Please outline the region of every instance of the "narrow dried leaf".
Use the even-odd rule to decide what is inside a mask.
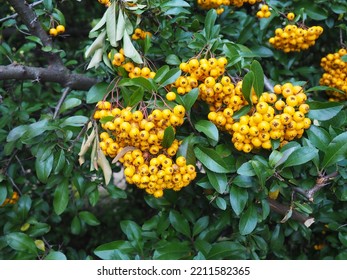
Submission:
[[[135,150],[136,148],[132,146],[127,146],[123,148],[112,161],[112,164],[115,164],[120,158],[124,156],[127,152]]]
[[[125,29],[125,18],[124,18],[122,10],[120,9],[117,23],[116,36],[116,41],[122,40]]]
[[[80,165],[82,165],[84,162],[84,156],[87,151],[88,151],[92,144],[95,138],[95,130],[93,129],[90,135],[87,137],[86,141],[83,141],[79,154],[78,153]],[[90,122],[88,125],[89,126]]]
[[[104,32],[101,32],[91,45],[89,46],[85,53],[85,57],[87,58],[91,56],[96,50],[102,48],[103,46],[106,34],[106,31],[102,31]]]
[[[108,185],[111,179],[112,175],[112,170],[110,165],[108,161],[105,156],[100,147],[97,147],[97,154],[98,158],[97,160],[98,166],[102,169],[104,177],[105,183],[107,185]]]
[[[131,59],[136,63],[142,64],[143,62],[143,61],[140,55],[135,48],[132,43],[129,34],[126,32],[124,32],[123,41],[123,47],[125,56]]]
[[[106,21],[106,15],[107,11],[106,11],[100,21],[94,26],[90,32],[91,33],[92,33],[98,30],[105,25]]]
[[[117,1],[113,1],[111,5],[109,7],[106,12],[106,28],[107,36],[110,42],[111,46],[116,47],[117,47],[117,42],[116,38],[117,34],[116,33],[117,29],[117,25],[116,10]]]
[[[87,68],[87,70],[91,68],[96,67],[96,69],[99,65],[99,64],[102,60],[103,52],[102,48],[98,49],[97,49],[94,54]]]

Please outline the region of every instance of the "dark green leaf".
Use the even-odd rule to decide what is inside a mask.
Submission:
[[[3,204],[7,197],[7,190],[6,186],[0,186],[0,206]]]
[[[227,206],[227,204],[225,200],[221,197],[217,197],[215,201],[216,201],[216,204],[218,208],[222,210],[226,210]]]
[[[247,115],[247,114],[250,110],[253,107],[250,105],[245,105],[247,106],[243,106],[240,110],[236,111],[233,115],[233,119],[236,120],[240,118],[242,116]]]
[[[206,169],[207,176],[210,183],[217,192],[221,194],[225,193],[228,186],[227,183],[227,178],[226,174],[222,173],[217,173],[213,172],[208,169]]]
[[[217,14],[215,10],[214,9],[210,9],[205,18],[205,32],[207,41],[211,39],[213,33],[213,29],[215,26],[215,22],[217,18]]]
[[[155,250],[153,254],[153,259],[156,260],[175,260],[182,259],[188,257],[191,252],[191,249],[188,242],[186,241],[182,242],[178,241],[172,241],[170,242],[166,242]]]
[[[335,116],[342,110],[343,106],[341,103],[335,102],[324,102],[312,101],[307,103],[310,107],[310,112],[309,110],[308,116],[310,119],[314,119],[322,121],[328,120],[334,117]]]
[[[133,241],[135,240],[137,241],[141,239],[142,238],[141,234],[142,234],[141,228],[138,224],[133,221],[127,220],[125,220],[120,222],[120,225],[123,232],[127,237],[129,241]]]
[[[247,209],[245,212],[243,212],[240,218],[239,225],[239,230],[241,235],[247,235],[251,233],[255,228],[257,224],[257,210],[256,208],[252,203]]]
[[[247,249],[239,243],[230,241],[223,241],[221,242],[215,243],[210,250],[209,255],[208,253],[207,259],[211,260],[232,259],[246,259],[248,254]]]
[[[170,223],[177,232],[181,233],[187,237],[189,237],[191,236],[191,232],[190,227],[188,222],[179,212],[175,210],[171,210],[169,216]]]
[[[35,36],[26,36],[25,38],[28,40],[32,41],[42,46],[43,46],[43,45],[40,38]]]
[[[193,236],[195,236],[202,232],[202,231],[208,227],[209,221],[209,216],[204,216],[200,218],[194,223],[193,232]]]
[[[328,18],[328,12],[324,9],[321,7],[320,7],[313,5],[311,3],[306,5],[305,6],[305,11],[309,17],[315,20],[321,21],[319,20],[326,20],[324,19]]]
[[[148,91],[155,91],[157,90],[157,86],[152,80],[144,78],[145,77],[136,77],[136,78],[129,79],[131,78],[125,78],[120,81],[118,85],[121,87],[125,87],[134,86],[141,87]]]
[[[67,260],[66,256],[61,252],[57,251],[51,250],[49,254],[43,259],[46,260]]]
[[[199,93],[199,89],[198,88],[194,88],[188,93],[184,95],[177,95],[176,99],[178,103],[184,106],[187,112],[189,111],[196,101],[198,97]]]
[[[255,80],[255,76],[253,72],[254,71],[249,71],[244,77],[242,81],[242,91],[243,95],[249,104],[252,104],[251,96],[252,90]]]
[[[194,152],[197,158],[205,167],[211,171],[218,173],[226,173],[231,172],[228,170],[228,166],[225,162],[215,150],[209,148],[201,147],[203,146],[198,146],[194,148]]]
[[[162,142],[162,146],[165,148],[169,148],[172,144],[175,139],[175,131],[173,127],[171,126],[170,126],[166,128],[164,132],[164,136]]]
[[[53,8],[52,0],[43,0],[43,3],[46,10],[50,12],[54,9]]]
[[[35,166],[36,174],[38,178],[41,182],[46,183],[50,175],[53,168],[54,156],[52,153],[48,158],[42,161],[40,159],[36,159],[35,162]]]
[[[331,140],[331,138],[328,132],[323,128],[313,125],[311,125],[309,129],[307,131],[308,137],[312,144],[319,149],[319,150],[324,151],[330,142]]]
[[[22,137],[22,142],[25,143],[31,139],[35,137],[40,135],[50,128],[48,125],[48,120],[46,119],[44,119],[37,122],[30,124],[26,132]]]
[[[71,233],[75,235],[79,235],[81,232],[82,227],[80,218],[77,216],[76,216],[72,219],[71,226]]]
[[[6,235],[6,240],[8,245],[13,249],[17,251],[26,252],[35,255],[37,254],[37,249],[33,239],[30,238],[27,234],[19,232],[13,232]]]
[[[54,174],[57,174],[64,168],[65,164],[66,156],[65,158],[65,153],[63,149],[61,149],[59,153],[59,155],[58,157],[56,153],[55,159],[57,160],[54,170]]]
[[[301,165],[305,163],[306,163],[314,158],[318,155],[318,150],[316,149],[317,148],[305,146],[307,147],[302,147],[297,149],[290,154],[285,162],[283,167],[287,167]]]
[[[183,140],[178,150],[177,155],[178,156],[183,156],[186,158],[187,164],[191,164],[195,165],[196,161],[195,155],[194,152],[194,146],[195,142],[194,137],[193,135],[190,135]]]
[[[105,82],[101,82],[92,86],[87,93],[86,97],[86,101],[88,104],[95,103],[99,101],[103,100],[104,97],[108,92],[110,88],[110,84]]]
[[[340,241],[343,245],[345,247],[347,247],[347,234],[346,232],[342,233],[344,232],[339,232],[338,237]]]
[[[22,137],[23,134],[26,133],[29,127],[28,125],[20,125],[11,130],[8,135],[6,139],[7,142],[11,142],[15,141],[21,137]]]
[[[68,98],[70,99],[66,99],[62,105],[60,109],[60,112],[63,112],[69,109],[79,106],[82,102],[80,99],[76,98]]]
[[[240,215],[245,207],[248,200],[248,192],[246,189],[235,186],[232,186],[230,189],[230,200],[231,206],[234,211],[236,215]]]
[[[156,83],[160,83],[163,79],[165,75],[169,72],[170,68],[168,65],[165,65],[163,66],[156,71],[156,76],[155,74],[154,80]]]
[[[346,159],[347,155],[347,132],[345,132],[341,134],[336,136],[327,147],[324,151],[325,151],[325,155],[322,162],[322,168],[326,168],[342,160]]]
[[[264,73],[262,68],[260,64],[257,60],[254,60],[252,63],[250,68],[251,70],[254,74],[254,89],[257,96],[259,98],[262,94],[264,90]]]
[[[218,142],[219,138],[219,135],[218,130],[215,124],[214,125],[211,121],[205,120],[199,120],[195,125],[196,130],[203,133],[208,137],[214,141]]]
[[[237,173],[244,176],[252,176],[256,175],[256,174],[252,165],[250,161],[248,161],[244,163],[237,169]]]
[[[62,214],[65,210],[68,204],[69,198],[68,180],[65,179],[59,184],[55,190],[54,194],[53,205],[54,210],[57,215],[58,215]]]
[[[88,211],[82,211],[80,212],[79,213],[79,217],[87,224],[91,226],[95,226],[100,224],[99,220],[96,218],[94,214]]]
[[[120,241],[115,241],[98,246],[94,251],[94,254],[100,258],[104,260],[107,260],[120,259],[116,256],[118,256],[117,250],[119,250],[123,253],[127,254],[128,253],[132,253],[134,250],[134,248],[129,241],[118,240]]]
[[[159,82],[158,80],[158,84],[162,87],[164,87],[170,84],[174,83],[181,74],[181,70],[179,68],[176,68],[169,70]]]

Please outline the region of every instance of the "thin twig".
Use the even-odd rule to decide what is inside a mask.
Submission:
[[[63,92],[60,98],[56,107],[55,106],[55,111],[53,116],[53,120],[54,118],[55,120],[58,115],[62,105],[67,96],[71,91],[72,89],[69,87],[67,87]]]
[[[302,195],[308,200],[311,202],[313,202],[315,193],[317,192],[324,187],[330,184],[331,181],[338,175],[338,171],[336,171],[332,173],[324,176],[322,177],[317,178],[316,183],[312,188],[308,190],[304,190],[300,188],[296,187],[293,188],[294,191],[301,194]]]
[[[16,18],[18,15],[18,13],[14,13],[14,14],[8,16],[4,18],[2,18],[0,19],[0,23],[5,21],[9,19]],[[39,0],[39,1],[29,4],[29,8],[30,6],[31,8],[36,6],[44,2],[44,0]]]

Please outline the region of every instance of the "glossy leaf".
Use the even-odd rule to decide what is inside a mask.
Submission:
[[[202,232],[202,231],[208,227],[209,221],[209,216],[204,216],[200,218],[194,223],[193,232],[193,236],[195,236]]]
[[[100,258],[101,259],[105,260],[109,260],[120,259],[116,256],[118,256],[118,250],[125,254],[131,253],[135,250],[129,241],[125,241],[121,240],[119,241],[115,241],[103,244],[99,246],[94,250],[94,254]]]
[[[190,227],[188,222],[179,212],[175,210],[171,210],[169,215],[169,219],[171,224],[177,232],[181,233],[187,237],[189,237],[191,236],[191,232]]]
[[[232,186],[230,189],[230,200],[231,206],[236,215],[240,215],[243,211],[247,203],[248,199],[248,192],[246,189],[235,186]]]
[[[175,139],[175,131],[173,127],[171,125],[164,130],[164,136],[162,142],[162,146],[165,148],[169,148],[172,144]]]
[[[141,236],[142,232],[140,226],[135,223],[134,221],[126,220],[125,221],[121,221],[120,225],[123,232],[127,237],[130,241],[136,240],[140,240],[142,238]]]
[[[181,96],[182,95],[177,95],[176,99],[178,103],[184,106],[187,112],[190,110],[195,103],[197,99],[199,94],[199,89],[197,88],[195,88],[190,91],[190,92],[186,94]]]
[[[227,173],[229,172],[227,164],[224,161],[220,156],[220,155],[215,152],[215,150],[209,148],[201,147],[203,146],[199,146],[194,148],[194,152],[197,158],[205,167],[211,171],[218,173]]]
[[[86,101],[88,104],[95,103],[103,99],[110,85],[108,85],[110,84],[105,82],[101,82],[92,86],[89,90],[86,95]]]
[[[219,137],[219,133],[217,128],[215,124],[214,125],[211,121],[205,120],[199,120],[195,125],[196,130],[203,133],[212,140],[218,142]]]
[[[166,242],[155,250],[153,254],[153,259],[156,260],[175,260],[187,258],[189,256],[191,249],[188,242],[186,241],[181,242],[177,241],[173,241],[169,242]]]
[[[264,73],[262,68],[260,64],[257,60],[254,60],[252,63],[250,68],[251,70],[254,74],[254,90],[258,98],[261,96],[264,90]]]
[[[221,242],[215,243],[211,248],[207,257],[207,259],[212,260],[233,259],[246,259],[248,253],[246,248],[240,244],[236,242],[230,241],[223,241]]]
[[[244,77],[242,81],[242,92],[244,97],[250,105],[251,104],[252,104],[251,96],[252,90],[255,80],[255,76],[253,72],[251,71],[249,71]]]
[[[347,132],[344,132],[344,133],[337,135],[330,143],[326,148],[324,151],[325,155],[322,162],[322,168],[326,168],[342,160],[346,159],[347,155]]]
[[[50,175],[53,168],[54,156],[52,153],[48,158],[42,161],[38,159],[36,159],[35,164],[36,175],[41,182],[46,183]]]
[[[67,260],[66,256],[61,252],[57,251],[51,250],[48,255],[43,259],[46,260]]]
[[[68,204],[69,198],[68,180],[63,180],[56,188],[54,194],[53,207],[56,214],[58,215],[62,214],[65,210]]]
[[[36,255],[37,253],[37,248],[35,244],[33,239],[30,238],[27,234],[19,232],[13,232],[6,235],[6,240],[8,245],[13,249],[17,251],[25,252]]]
[[[301,165],[308,162],[317,156],[318,152],[319,151],[315,148],[306,146],[307,147],[304,147],[297,149],[290,154],[284,164],[283,167],[287,167]]]
[[[81,219],[82,220],[87,224],[91,226],[96,226],[100,224],[100,221],[96,218],[94,214],[88,211],[82,211],[78,214]]]
[[[241,235],[247,235],[251,233],[255,228],[257,224],[257,212],[256,208],[252,203],[247,209],[245,212],[243,212],[240,218],[239,225],[239,230]]]
[[[341,110],[344,106],[340,103],[336,102],[326,102],[312,101],[307,103],[310,107],[310,112],[309,110],[308,116],[310,119],[314,119],[322,121],[325,121],[330,119],[337,115]]]

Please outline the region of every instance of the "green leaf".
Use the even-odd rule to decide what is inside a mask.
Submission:
[[[167,55],[165,59],[165,63],[167,63],[167,64],[176,66],[180,64],[181,62],[181,61],[177,55],[175,54],[171,54]]]
[[[49,254],[43,259],[46,260],[67,260],[66,256],[61,252],[52,250],[50,250]]]
[[[140,226],[138,225],[134,221],[126,220],[120,222],[120,225],[123,232],[127,237],[129,241],[137,241],[141,239],[142,237],[142,231]]]
[[[92,86],[89,90],[86,95],[86,100],[87,104],[95,103],[103,99],[106,94],[107,93],[110,86],[110,84],[105,82],[101,82]]]
[[[247,115],[247,114],[250,110],[253,107],[250,105],[245,105],[247,106],[243,106],[240,110],[236,111],[233,115],[233,119],[236,120],[240,118],[242,116]]]
[[[40,38],[35,36],[30,35],[32,36],[27,36],[25,37],[26,39],[36,43],[42,46],[43,46],[43,45]]]
[[[56,153],[55,159],[57,160],[57,161],[54,168],[54,174],[57,174],[64,168],[65,164],[66,157],[65,156],[65,152],[62,148],[58,153],[59,153],[59,155],[58,157]]]
[[[306,163],[314,158],[318,155],[318,151],[316,148],[312,147],[305,146],[297,149],[290,154],[285,162],[283,167],[287,167],[301,165],[305,163]]]
[[[197,236],[200,233],[205,229],[208,227],[209,221],[209,216],[204,216],[200,218],[194,223],[193,232],[193,236]]]
[[[125,20],[122,9],[119,9],[118,20],[117,19],[116,32],[116,42],[117,42],[122,39],[125,31]]]
[[[157,90],[157,86],[150,80],[143,77],[136,77],[136,78],[129,79],[131,78],[122,79],[119,83],[118,85],[122,87],[135,86],[141,87],[147,90],[148,91],[155,91]]]
[[[341,58],[342,61],[347,62],[347,55],[343,55]]]
[[[343,245],[345,247],[347,247],[347,233],[339,232],[338,237],[340,241]]]
[[[301,210],[301,212],[308,214],[312,214],[313,210],[311,206],[306,203],[301,203],[294,201],[294,205],[300,210]]]
[[[158,80],[158,85],[159,83],[160,87],[164,87],[170,84],[174,83],[181,74],[181,70],[179,68],[175,68],[170,70],[169,70],[159,82]]]
[[[70,98],[65,100],[61,107],[60,112],[63,112],[69,109],[79,106],[82,102],[80,99],[76,98]]]
[[[20,138],[22,138],[22,142],[25,143],[31,139],[40,135],[49,129],[48,123],[48,119],[44,119],[37,122],[33,123],[29,125],[27,130],[25,134]]]
[[[195,137],[192,134],[185,138],[184,138],[177,152],[177,156],[183,156],[186,158],[187,164],[191,164],[195,165],[196,161],[196,158],[194,152]]]
[[[89,121],[88,117],[84,116],[71,116],[66,119],[61,123],[61,127],[71,126],[74,127],[79,127],[84,125]]]
[[[219,135],[218,130],[215,124],[214,125],[211,121],[205,120],[199,120],[194,126],[196,129],[198,131],[205,134],[207,137],[216,142],[220,141],[219,140]]]
[[[225,162],[215,150],[209,148],[201,147],[203,146],[198,146],[194,148],[194,153],[197,158],[205,167],[211,171],[218,173],[229,173],[228,166]]]
[[[235,213],[235,214],[239,216],[243,211],[245,207],[248,200],[248,192],[246,189],[235,186],[232,186],[230,189],[230,200],[231,206]]]
[[[304,91],[307,93],[309,92],[322,91],[336,91],[340,93],[345,94],[344,92],[338,89],[333,87],[323,86],[314,86],[316,87],[312,87]]]
[[[314,20],[318,20],[319,21],[324,20],[328,18],[328,12],[324,9],[315,5],[312,5],[311,3],[306,5],[305,6],[305,11],[310,18]]]
[[[226,199],[224,199],[221,197],[217,197],[215,201],[216,201],[216,204],[218,208],[222,210],[226,210],[227,206],[227,204],[225,200]]]
[[[58,215],[62,214],[65,210],[68,204],[69,198],[68,180],[66,179],[59,184],[55,190],[54,194],[53,205],[54,210],[57,215]]]
[[[210,9],[206,16],[205,21],[205,32],[207,41],[211,39],[213,32],[213,28],[215,27],[215,23],[217,18],[217,14],[215,10],[216,9]]]
[[[241,215],[239,223],[239,230],[241,235],[247,235],[251,233],[255,228],[257,224],[257,210],[256,208],[252,203],[242,215]]]
[[[251,160],[250,162],[253,168],[253,169],[259,180],[260,185],[263,187],[265,186],[265,183],[267,179],[273,175],[274,171],[275,170],[270,169],[267,164],[265,164],[262,162],[258,160]]]
[[[326,168],[342,160],[346,159],[347,155],[347,132],[341,133],[343,134],[338,135],[334,138],[332,140],[325,150],[325,155],[322,162],[322,168]]]
[[[87,224],[91,226],[96,226],[100,224],[99,220],[96,218],[94,214],[88,211],[82,211],[78,214],[81,219],[82,220]]]
[[[207,256],[207,259],[212,260],[224,260],[229,259],[227,260],[234,259],[246,259],[248,254],[246,248],[237,242],[229,241],[224,241],[213,244]]]
[[[35,161],[35,168],[36,174],[38,178],[41,182],[46,183],[50,175],[53,168],[54,156],[52,153],[47,159],[43,160],[43,161],[38,158]]]
[[[162,142],[162,146],[165,148],[169,148],[172,144],[175,139],[175,131],[173,127],[172,126],[168,126],[164,131],[164,136]]]
[[[324,151],[330,142],[331,140],[331,138],[328,132],[323,128],[313,125],[311,125],[309,129],[306,131],[308,136],[308,138],[314,146],[318,148],[319,150]]]
[[[156,83],[160,83],[168,72],[169,72],[170,68],[168,65],[165,65],[163,66],[156,71],[156,76],[155,74],[154,80]]]
[[[124,102],[126,107],[127,106],[132,107],[136,105],[141,101],[143,100],[144,93],[144,89],[142,87],[139,87],[135,90],[130,92],[132,93],[128,96],[127,94],[123,94]]]
[[[194,88],[188,93],[184,95],[177,95],[176,99],[178,103],[184,106],[187,112],[188,112],[195,103],[197,99],[199,94],[199,90],[198,88]]]
[[[336,102],[326,102],[312,101],[307,103],[310,107],[310,112],[309,110],[308,116],[310,119],[314,119],[322,121],[328,120],[332,118],[338,114],[342,109],[343,108],[343,104]]]
[[[105,25],[106,21],[106,17],[108,12],[106,11],[103,15],[103,16],[95,26],[90,30],[90,34],[98,30]]]
[[[187,258],[191,252],[191,249],[188,242],[186,241],[173,241],[169,242],[164,242],[161,246],[157,247],[153,254],[153,259],[156,260],[176,260],[180,259]]]
[[[256,174],[252,165],[250,161],[248,161],[244,163],[237,169],[237,173],[240,175],[247,176],[255,176]]]
[[[254,89],[257,96],[259,98],[262,94],[264,90],[264,73],[262,68],[260,64],[257,60],[254,60],[252,63],[250,68],[251,70],[254,74]]]
[[[283,154],[280,152],[276,150],[273,150],[269,156],[269,164],[271,167],[275,167],[279,160],[282,158]]]
[[[208,179],[211,184],[216,191],[221,194],[225,193],[228,186],[227,183],[227,178],[226,174],[222,173],[217,173],[213,172],[208,169],[206,169],[206,174],[207,172]]]
[[[74,216],[73,220],[72,218],[70,229],[71,227],[71,233],[75,235],[79,235],[81,232],[82,227],[81,223],[81,219],[77,216]]]
[[[187,237],[189,237],[191,236],[191,232],[188,221],[177,211],[175,210],[171,210],[169,216],[170,223],[177,232],[181,233]]]
[[[53,8],[52,0],[43,0],[43,3],[46,10],[50,12],[54,9]]]
[[[13,232],[6,235],[6,240],[8,245],[13,249],[17,251],[30,253],[31,254],[36,255],[37,253],[37,248],[35,244],[33,239],[30,238],[27,234],[19,232]]]
[[[6,186],[0,186],[0,206],[3,204],[7,197],[7,190]]]
[[[252,90],[255,80],[255,76],[253,72],[254,71],[249,71],[244,77],[242,81],[242,91],[243,95],[248,103],[251,104],[252,104],[251,96]]]
[[[20,138],[22,137],[22,135],[26,133],[29,127],[28,125],[20,125],[11,130],[7,136],[6,140],[7,142],[11,142],[15,141]]]
[[[94,250],[94,254],[100,258],[101,259],[106,260],[110,260],[119,259],[118,255],[119,257],[118,251],[120,251],[125,254],[132,253],[134,250],[134,248],[129,241],[128,241],[118,240],[120,241],[115,241],[103,244],[99,246]]]

